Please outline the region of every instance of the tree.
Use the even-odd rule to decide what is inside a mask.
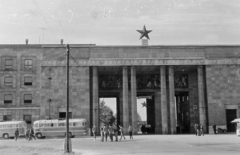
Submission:
[[[112,109],[108,106],[106,104],[104,100],[100,100],[100,123],[107,124],[113,124],[115,122],[116,118],[113,114],[113,113]]]

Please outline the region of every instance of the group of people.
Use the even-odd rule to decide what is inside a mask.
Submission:
[[[25,134],[25,136],[26,140],[30,141],[31,140],[34,138],[36,141],[36,139],[33,128],[27,128]],[[15,140],[16,142],[19,136],[19,129],[17,128],[14,134],[15,138]]]
[[[116,124],[108,125],[104,124],[100,129],[101,139],[102,142],[104,142],[104,138],[106,143],[109,136],[111,142],[113,142],[113,137],[115,137],[115,141],[118,141],[118,130],[120,133],[120,139],[119,139],[120,141],[123,137],[126,141],[126,139],[124,135],[123,128],[120,124],[119,127],[119,129]],[[132,131],[133,133],[133,129],[131,125],[130,124],[128,128],[128,132],[131,140],[132,138],[133,140]],[[94,125],[92,129],[92,132],[94,137],[94,141],[96,141],[96,135],[97,129],[95,125]]]
[[[194,125],[195,131],[195,135],[198,136],[202,136],[200,135],[204,136],[204,129],[202,124],[196,124]]]

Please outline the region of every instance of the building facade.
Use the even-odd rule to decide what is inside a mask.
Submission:
[[[240,46],[107,46],[85,45],[70,45],[71,49],[70,64],[70,104],[69,113],[71,118],[87,118],[89,127],[95,124],[98,128],[100,124],[99,117],[99,98],[109,97],[113,97],[117,99],[117,123],[123,125],[126,133],[128,125],[132,124],[135,130],[137,127],[137,97],[145,97],[147,101],[147,124],[149,124],[151,129],[149,132],[159,134],[176,134],[180,128],[186,133],[194,133],[194,124],[199,123],[203,124],[205,132],[212,133],[212,125],[215,123],[218,127],[225,128],[229,131],[234,131],[234,126],[229,122],[233,119],[239,117],[240,95]],[[1,78],[0,89],[1,93],[0,98],[0,120],[26,120],[30,126],[35,120],[42,119],[50,119],[65,118],[66,114],[66,48],[62,45],[0,45],[0,72]]]

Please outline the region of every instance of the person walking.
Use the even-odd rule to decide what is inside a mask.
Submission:
[[[198,124],[197,127],[197,135],[200,136],[201,136],[200,133],[200,124]]]
[[[196,137],[198,134],[197,130],[198,126],[198,124],[196,124],[194,125],[195,133]]]
[[[130,124],[128,130],[130,138],[131,139],[133,139],[132,133],[133,131],[133,129],[131,125]]]
[[[14,134],[15,136],[15,140],[16,142],[19,136],[19,132],[18,128],[17,128]]]
[[[215,135],[216,133],[216,126],[217,125],[213,124],[213,129]]]
[[[204,136],[203,125],[202,124],[198,125],[200,126],[200,137],[201,135]]]
[[[107,125],[104,125],[103,131],[104,131],[105,142],[107,142],[108,134],[108,129]]]
[[[118,132],[117,125],[115,124],[113,125],[113,129],[115,136],[115,141],[118,141]]]
[[[28,127],[26,130],[25,137],[27,141],[29,138],[30,131]]]
[[[92,129],[92,132],[94,137],[94,141],[96,141],[96,126],[94,125]]]
[[[119,140],[123,139],[121,138],[123,137],[126,141],[123,131],[123,127],[120,125],[119,124],[119,129],[121,136]]]
[[[111,142],[113,141],[113,135],[112,137],[113,132],[113,128],[110,124],[108,130],[108,131]]]

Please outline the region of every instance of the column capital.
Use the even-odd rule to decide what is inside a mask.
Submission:
[[[123,66],[122,69],[128,69],[128,67],[127,66]]]
[[[203,67],[202,65],[200,65],[196,67],[200,68],[204,68]]]
[[[96,66],[91,67],[94,69],[95,69],[99,68]]]
[[[131,66],[132,70],[133,69],[137,68],[135,66]]]
[[[171,66],[169,66],[167,67],[173,69],[175,67]]]
[[[160,66],[160,70],[161,68],[165,69],[167,67],[165,66]]]

